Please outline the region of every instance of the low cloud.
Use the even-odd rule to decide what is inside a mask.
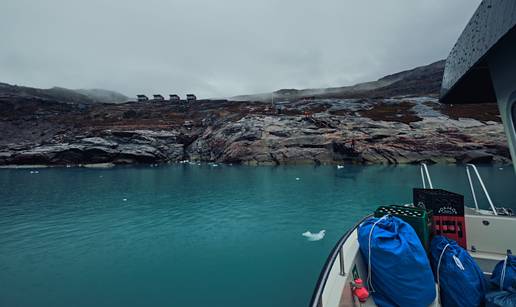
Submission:
[[[311,88],[347,85],[379,78],[383,75],[426,64],[446,57],[450,49],[481,0],[403,0],[387,1],[329,0],[323,1],[291,0],[227,0],[223,1],[201,0],[152,0],[144,1],[122,0],[45,0],[2,0],[0,4],[0,36],[2,40],[0,51],[0,81],[37,87],[100,88],[113,89],[132,96],[138,93],[184,94],[192,92],[201,97],[223,97],[241,94],[266,92],[281,88]]]

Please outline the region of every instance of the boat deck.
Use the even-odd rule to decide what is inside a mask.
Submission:
[[[358,235],[358,225],[371,216],[366,216],[343,236],[336,245],[327,261],[324,269],[319,278],[316,290],[313,297],[311,306],[315,307],[338,306],[376,306],[371,296],[365,303],[360,303],[352,292],[352,281],[360,277],[366,284],[367,276],[367,266],[359,250]],[[504,258],[508,250],[516,251],[516,237],[511,230],[516,229],[516,217],[488,215],[467,207],[466,219],[468,244],[468,251],[478,264],[486,276],[490,275],[495,265]],[[437,297],[430,306],[440,306]],[[488,239],[494,237],[498,240]]]

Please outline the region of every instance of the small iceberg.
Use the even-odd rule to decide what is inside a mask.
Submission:
[[[344,167],[344,165],[337,165],[337,169],[343,169]]]
[[[296,177],[295,180],[298,181],[301,179],[298,177]]]
[[[39,171],[35,170],[37,171],[30,171],[30,174],[39,174]]]
[[[302,236],[306,237],[308,240],[309,241],[318,241],[323,239],[325,235],[326,230],[322,230],[317,233],[313,233],[309,231],[302,233]]]

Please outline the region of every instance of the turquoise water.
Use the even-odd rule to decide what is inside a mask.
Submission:
[[[306,306],[323,264],[336,241],[357,219],[371,212],[377,205],[411,202],[411,188],[420,185],[419,167],[413,166],[348,166],[340,170],[330,166],[259,167],[175,165],[155,168],[132,167],[101,170],[83,169],[40,169],[38,174],[31,174],[29,170],[0,170],[0,306]],[[515,208],[516,179],[511,166],[479,168],[495,203]],[[455,166],[429,166],[435,186],[466,194],[467,184],[464,168]],[[322,241],[310,242],[300,235],[307,230],[316,231],[327,229],[326,237]]]

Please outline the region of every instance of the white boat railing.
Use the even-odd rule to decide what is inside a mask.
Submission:
[[[426,164],[425,163],[421,163],[420,168],[421,176],[423,185],[423,189],[424,187],[426,190],[425,174],[426,176],[426,180],[428,183],[430,189],[433,189],[433,186],[428,169]]]
[[[373,213],[364,217],[357,223],[352,227],[346,231],[346,232],[340,239],[334,247],[326,261],[322,270],[320,274],[314,291],[310,303],[309,307],[324,307],[323,302],[323,294],[332,268],[338,259],[339,263],[340,276],[346,276],[347,272],[345,271],[344,258],[344,252],[343,247],[346,242],[354,231],[359,227],[359,225],[367,219],[373,216]]]
[[[471,176],[470,168],[473,169],[473,170],[476,175],[482,189],[487,199],[492,211],[494,215],[498,215],[498,214],[489,194],[481,177],[475,165],[471,164],[467,164],[466,166],[466,170],[468,179],[470,186],[473,198],[476,210],[478,211],[479,209],[478,202],[476,196],[476,194]]]

